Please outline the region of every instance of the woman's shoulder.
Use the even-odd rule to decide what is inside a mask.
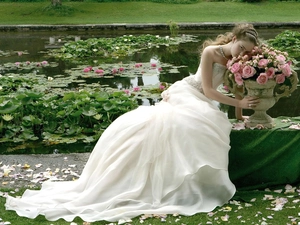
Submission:
[[[220,57],[217,52],[218,48],[218,46],[212,45],[213,46],[208,46],[204,49],[201,57],[201,61],[204,62],[205,62],[206,65],[211,65],[211,66],[215,64],[216,63],[224,65],[224,61],[223,58]]]
[[[215,50],[216,46],[212,45],[211,45],[209,46],[208,46],[203,49],[203,53],[212,54],[216,51]]]
[[[212,46],[208,46],[203,50],[202,55],[204,57],[208,57],[212,59],[214,62],[218,57],[217,53],[216,55],[216,50],[218,47],[214,45],[210,45]]]

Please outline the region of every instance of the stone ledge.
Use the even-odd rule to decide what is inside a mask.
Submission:
[[[0,25],[0,31],[72,31],[76,30],[81,31],[118,30],[169,30],[169,25],[165,23],[149,23],[141,24],[119,23],[113,23],[111,24],[92,24],[70,25],[23,25]],[[177,23],[181,30],[191,30],[224,29],[231,29],[235,23],[229,23],[207,22],[202,23]],[[300,21],[293,22],[281,22],[277,23],[269,22],[257,22],[251,23],[258,29],[280,29],[300,28]]]

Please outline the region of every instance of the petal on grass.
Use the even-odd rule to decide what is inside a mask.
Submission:
[[[221,220],[224,221],[228,221],[229,219],[229,215],[226,214],[225,216],[221,216]]]

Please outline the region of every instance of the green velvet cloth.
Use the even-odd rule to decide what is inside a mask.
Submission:
[[[289,129],[291,123],[297,124],[300,123],[300,117],[289,118],[292,122],[282,122],[283,119],[289,119],[285,117],[279,117],[274,119],[276,126],[272,129],[254,129],[232,130],[230,135],[231,145],[231,149],[229,153],[229,172],[231,180],[236,186],[238,190],[245,190],[256,189],[285,184],[292,184],[300,182],[300,130],[293,129]],[[231,120],[232,124],[237,121]]]

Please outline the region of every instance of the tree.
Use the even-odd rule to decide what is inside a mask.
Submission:
[[[60,0],[51,0],[51,3],[53,7],[57,7],[62,5],[62,1]]]

